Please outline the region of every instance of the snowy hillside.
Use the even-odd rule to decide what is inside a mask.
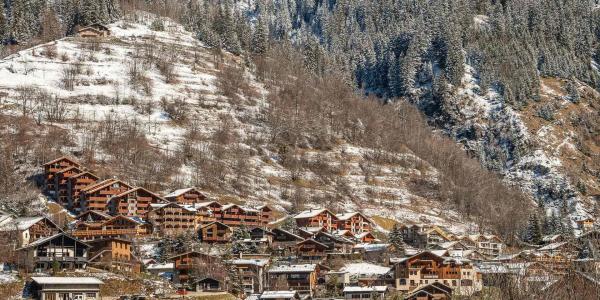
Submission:
[[[241,71],[243,64],[240,58],[225,53],[219,54],[204,46],[180,25],[163,18],[164,31],[151,30],[155,17],[141,13],[109,26],[112,36],[99,42],[80,38],[69,37],[19,52],[0,61],[0,110],[13,116],[28,116],[40,124],[65,129],[75,144],[62,146],[61,152],[74,154],[102,175],[122,177],[136,185],[147,185],[160,188],[162,193],[187,186],[198,185],[208,190],[211,197],[225,201],[272,204],[283,215],[297,204],[297,198],[307,202],[301,206],[326,206],[339,212],[357,209],[369,214],[408,223],[428,222],[448,227],[457,233],[476,229],[473,225],[462,221],[460,215],[428,197],[439,181],[437,170],[408,150],[400,154],[386,154],[391,158],[384,162],[371,160],[372,149],[358,147],[341,141],[328,151],[307,149],[294,155],[305,162],[302,168],[293,170],[258,137],[269,136],[271,129],[264,123],[264,112],[269,106],[267,99],[268,89],[258,82],[249,71]],[[115,126],[128,132],[119,143],[147,140],[150,148],[160,153],[155,156],[156,163],[190,153],[201,153],[197,159],[168,160],[173,172],[164,171],[168,167],[146,169],[149,174],[126,167],[121,159],[131,157],[111,150],[119,145],[107,145],[110,138],[108,128]],[[220,80],[228,66],[237,66],[247,84],[244,90],[232,95],[221,93]],[[218,138],[226,140],[217,149],[214,141]],[[201,162],[212,167],[199,169]]]

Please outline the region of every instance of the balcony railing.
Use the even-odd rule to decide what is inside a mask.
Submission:
[[[87,257],[53,257],[43,256],[39,256],[34,258],[36,260],[40,262],[51,262],[55,261],[60,262],[87,262]]]

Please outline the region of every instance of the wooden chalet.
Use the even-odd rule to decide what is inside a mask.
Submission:
[[[306,227],[298,228],[298,235],[304,238],[304,239],[308,239],[312,238],[317,234],[320,232],[322,232],[326,231],[325,227],[324,226],[322,227]]]
[[[110,36],[110,30],[107,26],[100,24],[97,23],[82,27],[77,30],[77,34],[79,37],[88,38],[93,38],[106,37]]]
[[[155,233],[170,234],[177,234],[189,231],[194,231],[197,225],[196,210],[174,202],[164,204],[151,204],[150,210],[147,214],[146,219],[152,226]]]
[[[25,217],[21,218],[16,218],[12,219],[0,226],[0,232],[1,242],[5,244],[12,244],[13,249],[24,247],[40,239],[52,236],[63,231],[57,225],[46,217]]]
[[[499,237],[495,235],[490,235],[476,234],[474,235],[469,235],[468,238],[476,244],[476,249],[481,253],[489,257],[495,257],[502,254],[503,250],[505,246],[503,242]]]
[[[487,261],[478,265],[478,269],[482,276],[483,284],[489,287],[496,287],[500,289],[507,287],[511,287],[526,291],[538,291],[558,278],[557,274],[544,264],[537,262],[501,263]]]
[[[337,219],[337,230],[347,230],[355,235],[363,233],[372,231],[373,227],[373,222],[367,217],[363,214],[359,212],[352,212],[348,213],[340,214],[336,215]]]
[[[79,216],[81,219],[76,222],[74,230],[72,231],[72,235],[83,240],[91,240],[108,238],[145,236],[150,233],[151,229],[149,225],[140,219],[120,215],[112,217],[101,212],[89,211]],[[89,219],[94,221],[86,221]]]
[[[320,231],[312,238],[318,242],[327,246],[326,252],[331,253],[348,253],[352,252],[355,242],[349,239],[339,236],[334,235],[324,231]]]
[[[197,222],[199,224],[206,224],[217,221],[221,220],[222,214],[222,205],[215,201],[210,201],[198,203],[191,205],[186,206],[191,207],[196,210]]]
[[[332,212],[327,209],[310,209],[297,214],[294,218],[298,227],[324,227],[328,231],[333,231],[337,229],[338,222],[338,218]]]
[[[233,229],[227,225],[217,221],[201,226],[198,233],[201,241],[207,243],[228,243],[230,240],[233,233]]]
[[[100,293],[101,287],[104,283],[99,279],[94,277],[61,277],[39,276],[35,276],[26,284],[28,297],[25,299],[48,300],[95,300],[102,299],[101,292]]]
[[[549,244],[537,249],[537,252],[541,254],[545,254],[551,257],[563,257],[569,259],[575,259],[578,255],[581,249],[573,243],[569,242],[558,242]]]
[[[242,224],[249,227],[255,226],[259,226],[263,225],[263,224],[260,218],[261,214],[259,210],[238,205],[234,204],[227,204],[222,206],[222,215],[220,221],[224,224],[231,226],[241,226]]]
[[[150,209],[150,205],[156,203],[168,203],[165,199],[146,189],[138,186],[137,188],[131,189],[114,196],[110,200],[110,210],[113,215],[142,216],[147,214]]]
[[[448,233],[439,227],[434,225],[424,224],[417,224],[408,226],[404,225],[400,227],[403,237],[404,242],[414,247],[423,249],[427,249],[432,247],[433,245],[452,241],[453,239]]]
[[[218,292],[222,291],[221,285],[222,287],[222,285],[221,281],[215,278],[207,277],[200,279],[193,282],[192,285],[195,286],[195,290],[198,292]]]
[[[329,269],[319,264],[294,264],[290,265],[280,265],[271,267],[268,271],[268,280],[269,290],[296,290],[300,295],[307,296],[313,296],[318,284],[318,280],[323,270],[329,270]]]
[[[362,243],[369,244],[379,242],[379,240],[374,236],[372,232],[365,232],[358,234],[354,237],[357,242]]]
[[[108,179],[103,181],[93,184],[84,188],[80,191],[80,199],[81,211],[84,212],[90,210],[105,212],[109,212],[110,210],[109,204],[112,197],[123,193],[131,189],[131,186],[117,179]]]
[[[201,266],[213,263],[218,263],[221,261],[218,257],[194,251],[191,251],[170,257],[169,260],[173,263],[174,271],[174,282],[178,284],[191,284],[197,280],[200,275],[204,279],[207,274],[196,273],[196,270]]]
[[[190,187],[192,188],[179,189],[172,192],[164,196],[165,199],[171,202],[176,202],[180,204],[196,204],[201,203],[206,201],[207,196],[205,195],[195,187]]]
[[[585,232],[592,230],[594,227],[595,220],[592,218],[588,217],[584,217],[576,220],[577,228],[582,231]]]
[[[59,171],[73,166],[78,167],[82,166],[75,160],[69,157],[63,156],[43,164],[44,172],[45,185],[47,192],[54,196],[56,189],[54,175]]]
[[[275,228],[271,231],[273,234],[273,241],[271,246],[273,250],[281,256],[288,255],[295,252],[295,248],[297,243],[302,241],[305,239],[300,236],[280,228]]]
[[[265,205],[261,205],[256,208],[259,212],[259,219],[262,224],[260,225],[265,226],[269,224],[269,222],[273,221],[273,211],[269,206]]]
[[[42,271],[51,269],[57,266],[60,270],[65,269],[83,269],[87,266],[88,258],[89,245],[65,233],[59,233],[52,236],[40,239],[22,248],[18,249],[19,253],[19,265],[29,271]]]
[[[89,265],[111,271],[116,271],[134,273],[139,273],[141,269],[141,263],[132,255],[132,244],[131,240],[120,238],[106,238],[85,242],[90,245],[90,247],[88,255],[89,257],[88,261]]]
[[[258,298],[258,300],[301,300],[300,296],[298,292],[294,290],[283,290],[279,291],[264,291]]]
[[[67,195],[68,203],[67,208],[76,212],[81,212],[80,197],[80,191],[86,187],[92,185],[99,181],[99,177],[89,171],[85,171],[71,176],[67,180]]]
[[[255,259],[247,258],[238,258],[227,261],[226,264],[233,267],[237,273],[237,274],[240,279],[243,290],[247,294],[254,294],[261,293],[266,289],[267,275],[266,270],[270,262],[268,258],[259,258]]]
[[[68,208],[69,202],[69,178],[82,172],[83,172],[83,168],[76,166],[71,166],[56,172],[53,177],[54,181],[55,192],[54,193],[56,201],[61,205]]]
[[[301,261],[315,262],[319,262],[324,260],[327,256],[327,252],[330,250],[328,246],[313,239],[308,239],[303,241],[296,244],[295,250],[297,259]]]
[[[396,281],[396,289],[405,292],[410,292],[422,285],[436,282],[440,282],[452,288],[458,293],[462,295],[470,295],[482,289],[482,282],[481,277],[470,261],[459,258],[443,257],[435,253],[435,251],[426,251],[394,261],[394,270]]]

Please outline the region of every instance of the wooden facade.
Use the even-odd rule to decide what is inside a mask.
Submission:
[[[220,221],[222,223],[231,226],[238,226],[242,225],[249,226],[259,226],[263,224],[260,218],[260,211],[253,209],[244,207],[234,204],[227,204],[222,206],[222,215]]]
[[[81,167],[79,163],[75,160],[71,158],[63,156],[63,157],[58,158],[43,164],[44,172],[45,185],[46,191],[54,196],[56,189],[54,175],[59,171],[71,167]]]
[[[277,253],[282,256],[291,254],[295,252],[296,244],[304,240],[305,239],[300,236],[285,230],[279,228],[275,228],[271,231],[273,234],[272,249]]]
[[[73,211],[77,212],[81,212],[80,197],[80,191],[88,186],[90,186],[99,181],[99,177],[89,171],[85,171],[78,174],[76,174],[68,178],[67,183],[67,191],[68,195],[67,197],[68,201],[67,208]]]
[[[88,38],[93,38],[106,37],[110,36],[110,31],[108,27],[101,24],[91,24],[91,25],[83,27],[77,30],[77,33],[79,37]]]
[[[400,291],[407,292],[413,291],[419,286],[437,282],[443,283],[455,290],[462,295],[470,295],[481,290],[482,286],[481,277],[471,263],[467,260],[448,258],[439,256],[429,251],[425,251],[410,257],[405,258],[398,262],[396,262],[394,266],[396,282],[396,289]]]
[[[142,222],[126,216],[118,215],[120,216],[115,216],[108,219],[89,222],[87,221],[78,221],[75,226],[72,235],[83,240],[90,240],[115,237],[130,237],[143,236],[150,233],[150,226]],[[98,215],[90,212],[87,216]]]
[[[190,284],[194,282],[199,279],[205,278],[206,274],[195,274],[194,271],[196,269],[201,265],[213,263],[220,263],[220,258],[210,255],[202,253],[196,251],[192,251],[184,253],[168,258],[173,264],[175,273],[173,278],[175,283],[182,284]],[[202,278],[195,278],[198,276],[202,276]]]
[[[299,228],[300,227],[324,227],[328,231],[333,231],[337,229],[338,220],[336,216],[332,212],[327,209],[321,209],[317,210],[310,210],[302,212],[294,217]]]
[[[10,221],[0,227],[0,234],[3,236],[2,243],[12,244],[12,248],[19,248],[24,247],[38,240],[63,232],[56,224],[46,217],[24,217],[22,218],[17,218]]]
[[[197,211],[174,202],[166,204],[155,204],[151,205],[151,209],[146,216],[146,220],[152,225],[154,232],[165,234],[177,234],[195,230],[197,225]]]
[[[83,170],[79,167],[75,166],[71,166],[56,172],[53,177],[54,178],[55,196],[55,200],[61,205],[67,207],[69,203],[69,178],[73,176],[82,172]]]
[[[225,224],[218,222],[213,222],[208,224],[204,225],[199,228],[199,236],[201,241],[207,243],[228,243],[233,233],[233,229]]]
[[[146,215],[150,209],[150,205],[154,203],[167,203],[165,199],[150,191],[140,187],[131,189],[112,197],[110,201],[110,208],[111,214],[115,215],[138,216]]]
[[[301,242],[297,243],[295,249],[298,260],[302,261],[315,262],[319,262],[323,260],[327,257],[327,253],[329,250],[328,246],[312,239],[308,239]]]
[[[132,188],[131,186],[117,179],[108,179],[84,188],[80,191],[80,203],[82,212],[89,210],[108,212],[110,211],[109,207],[110,199],[114,196],[121,194]]]
[[[272,267],[268,272],[268,278],[269,290],[295,290],[300,294],[313,296],[314,293],[317,287],[319,275],[322,269],[327,269],[323,266],[318,264],[301,264],[297,265],[281,265]]]
[[[91,246],[88,255],[89,257],[88,262],[90,265],[112,271],[117,271],[135,273],[139,273],[141,268],[139,261],[132,256],[132,244],[130,240],[119,238],[108,238],[104,239],[99,239],[87,242]]]
[[[355,235],[363,233],[372,231],[373,227],[373,222],[363,214],[359,212],[354,212],[350,213],[340,214],[336,215],[337,219],[338,219],[337,224],[337,230],[347,230]]]
[[[38,240],[24,247],[19,249],[19,265],[29,271],[39,270],[42,271],[54,268],[56,266],[60,269],[84,269],[87,265],[89,245],[80,241],[75,238],[64,233],[60,233],[55,235]]]

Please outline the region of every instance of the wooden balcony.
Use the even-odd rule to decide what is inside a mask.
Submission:
[[[100,230],[75,230],[72,234],[76,237],[83,237],[102,236],[106,236],[127,235],[144,235],[148,232],[144,229],[118,229],[104,230],[98,229]]]

